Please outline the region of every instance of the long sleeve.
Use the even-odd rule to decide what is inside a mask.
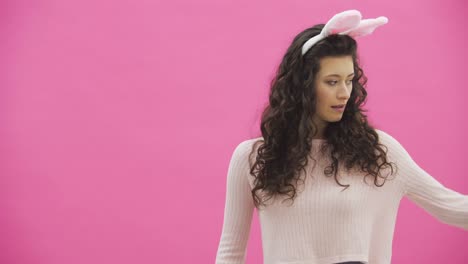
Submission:
[[[400,143],[394,138],[387,134],[390,139],[389,144],[394,157],[396,158],[399,174],[403,179],[403,194],[410,200],[441,222],[467,230],[468,230],[468,195],[464,195],[448,188],[443,185],[424,170],[416,163]]]
[[[251,143],[247,140],[239,144],[235,149],[232,155],[227,173],[226,192],[223,227],[216,258],[216,264],[241,264],[245,262],[246,248],[249,237],[252,217],[254,206],[249,183],[247,178],[250,170],[248,160],[248,156],[250,152]]]

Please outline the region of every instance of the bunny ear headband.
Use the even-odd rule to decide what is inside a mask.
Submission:
[[[387,23],[389,18],[382,16],[377,18],[369,19],[365,19],[361,20],[362,17],[360,12],[357,10],[348,10],[343,12],[342,12],[335,15],[330,19],[322,29],[321,33],[311,38],[303,44],[302,49],[302,55],[304,55],[314,44],[328,36],[333,34],[348,35],[352,37],[357,37],[366,35],[370,34],[378,27]]]

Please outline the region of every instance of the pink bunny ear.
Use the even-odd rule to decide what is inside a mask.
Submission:
[[[321,40],[330,35],[335,34],[339,34],[343,35],[346,34],[352,37],[357,37],[366,35],[370,34],[378,27],[387,23],[388,19],[383,16],[373,19],[367,19],[361,20],[362,17],[359,11],[354,9],[341,12],[333,16],[325,25],[321,31],[320,34],[316,35],[305,42],[302,47],[302,56],[316,43]]]
[[[302,56],[316,43],[327,36],[333,34],[337,34],[337,33],[349,30],[358,26],[361,20],[361,13],[357,10],[347,10],[334,15],[325,25],[321,31],[321,33],[311,38],[303,44],[302,49]]]
[[[362,17],[361,13],[357,10],[348,10],[334,15],[326,24],[320,33],[326,36],[342,32],[354,28],[359,25]]]
[[[340,33],[338,34],[346,34],[352,37],[358,37],[367,35],[372,33],[376,28],[385,24],[388,23],[388,18],[383,16],[373,19],[367,19],[361,20],[360,24],[356,27]]]

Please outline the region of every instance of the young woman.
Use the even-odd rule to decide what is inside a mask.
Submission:
[[[215,263],[244,263],[253,210],[257,207],[261,228],[264,263],[316,264],[347,263],[365,263],[378,264],[391,263],[392,238],[400,200],[405,196],[442,222],[468,230],[468,197],[445,187],[417,165],[399,142],[389,134],[370,125],[361,107],[367,96],[365,85],[367,80],[359,64],[355,37],[371,33],[377,27],[387,22],[386,18],[373,20],[363,20],[356,9],[337,14],[326,24],[319,24],[302,32],[294,38],[283,59],[272,83],[269,104],[264,111],[261,120],[261,137],[246,140],[240,143],[233,152],[228,170],[224,222]]]

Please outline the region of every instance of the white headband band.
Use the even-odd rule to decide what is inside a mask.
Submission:
[[[326,23],[321,32],[321,33],[311,38],[303,44],[302,49],[302,55],[304,55],[314,44],[328,36],[333,34],[348,35],[352,37],[357,37],[366,35],[370,34],[378,27],[387,23],[389,18],[383,16],[377,17],[379,18],[361,20],[362,17],[360,12],[357,10],[348,10],[343,12],[342,12],[335,15]]]

